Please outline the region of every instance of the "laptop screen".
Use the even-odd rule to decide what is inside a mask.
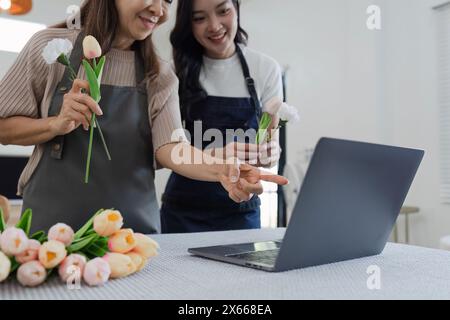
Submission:
[[[21,197],[16,195],[17,191],[17,187],[20,176],[29,159],[27,156],[0,156],[0,194],[6,197],[11,200],[21,200]]]

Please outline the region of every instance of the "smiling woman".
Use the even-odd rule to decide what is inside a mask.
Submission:
[[[162,167],[169,168],[181,175],[204,181],[220,182],[227,195],[235,201],[240,202],[262,192],[261,179],[286,184],[286,180],[281,177],[267,176],[254,167],[214,159],[189,145],[183,133],[173,137],[173,132],[182,132],[178,94],[178,80],[168,63],[159,59],[153,47],[152,32],[167,19],[170,1],[156,0],[86,0],[81,9],[82,30],[69,30],[65,24],[43,30],[34,35],[22,51],[15,63],[0,83],[0,144],[36,146],[19,182],[19,192],[24,198],[24,209],[33,209],[33,229],[44,230],[58,222],[63,222],[77,229],[98,209],[113,207],[122,212],[131,229],[148,234],[160,231],[160,220],[154,185],[154,169]],[[81,89],[89,89],[84,70],[79,67],[83,56],[82,41],[85,35],[95,36],[107,60],[103,67],[100,106]],[[82,179],[85,168],[82,163],[88,143],[87,134],[82,125],[88,123],[94,112],[97,116],[113,160],[105,162],[102,148],[93,148],[91,167],[96,173],[87,185]],[[48,65],[41,54],[47,43],[56,38],[67,39],[73,46],[69,61],[78,79],[72,81],[69,70],[58,64]],[[206,159],[202,164],[176,164],[172,158],[172,151],[180,145],[185,152],[194,154],[193,159]]]
[[[228,153],[236,154],[241,161],[261,166],[273,167],[279,158],[278,138],[275,134],[271,143],[256,144],[255,135],[248,134],[245,138],[240,132],[256,132],[263,107],[271,101],[282,101],[282,92],[281,69],[274,59],[246,47],[248,35],[240,25],[240,0],[184,0],[178,2],[176,25],[171,34],[176,72],[180,81],[180,97],[182,117],[193,145],[198,145],[196,141],[203,141],[203,148],[217,157],[227,157]],[[162,231],[170,233],[193,232],[260,228],[260,199],[256,196],[231,200],[220,184],[200,181],[179,175],[175,172],[170,177],[163,196],[163,204],[161,209]],[[213,131],[214,137],[221,136],[210,144],[211,139],[201,139],[204,135],[211,137]],[[204,198],[206,189],[209,197]]]

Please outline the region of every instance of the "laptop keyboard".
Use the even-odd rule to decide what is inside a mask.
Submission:
[[[234,258],[241,259],[251,262],[262,263],[270,265],[275,265],[276,259],[278,255],[279,251],[279,249],[275,249],[273,250],[265,250],[261,251],[249,252],[239,254],[229,255],[230,256]]]

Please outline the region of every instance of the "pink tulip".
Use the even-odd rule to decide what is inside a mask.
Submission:
[[[98,42],[95,37],[89,35],[84,38],[83,43],[83,48],[84,56],[88,59],[92,59],[100,57],[102,54],[102,50],[99,43]]]
[[[51,240],[43,244],[42,244],[39,250],[39,260],[43,266],[47,269],[51,269],[59,265],[65,258],[67,254],[64,244],[55,240]]]
[[[8,256],[20,255],[27,249],[28,245],[28,239],[25,233],[22,229],[14,228],[16,227],[7,228],[2,234],[0,242],[1,250]]]
[[[7,279],[7,278],[9,275],[11,267],[11,262],[9,258],[2,252],[0,250],[0,283]]]
[[[74,237],[74,233],[73,229],[69,226],[65,224],[61,223],[59,223],[50,228],[48,235],[48,239],[51,240],[55,240],[61,242],[66,246],[69,246],[73,241]]]
[[[134,249],[136,245],[136,241],[133,230],[131,229],[122,229],[112,235],[109,239],[108,243],[108,247],[111,252],[120,253],[125,253],[129,252]]]
[[[120,278],[128,276],[136,271],[136,267],[132,261],[131,258],[124,254],[116,253],[109,253],[102,258],[107,261],[111,269],[111,278]]]
[[[39,241],[32,239],[28,241],[28,246],[26,250],[21,254],[20,255],[16,255],[15,258],[18,263],[23,264],[31,261],[38,260],[38,256],[39,250],[41,245]]]
[[[59,266],[58,271],[60,277],[62,281],[66,282],[68,278],[72,275],[71,273],[73,269],[71,268],[75,267],[79,268],[80,274],[80,276],[83,275],[84,270],[86,263],[86,257],[82,255],[78,254],[72,254],[68,256],[67,256]]]
[[[20,266],[17,271],[17,279],[20,284],[24,286],[30,287],[34,287],[39,285],[43,283],[46,279],[47,273],[43,265],[38,261],[30,261]]]
[[[109,264],[102,258],[96,258],[89,261],[85,266],[83,274],[83,278],[86,283],[91,286],[97,286],[102,285],[107,282],[109,278],[111,273],[111,269]]]
[[[140,233],[136,233],[135,235],[136,241],[136,245],[133,251],[139,254],[146,259],[148,259],[157,256],[159,247],[158,243],[149,237],[145,235]]]
[[[145,267],[147,263],[147,259],[144,257],[137,253],[132,251],[125,254],[127,256],[131,259],[136,268],[136,272],[142,271],[141,270]]]
[[[123,219],[119,211],[110,210],[106,210],[100,214],[95,217],[93,223],[95,232],[99,235],[104,237],[108,237],[120,230],[123,224]]]

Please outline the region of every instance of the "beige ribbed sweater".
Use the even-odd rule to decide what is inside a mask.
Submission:
[[[42,52],[47,43],[54,38],[68,38],[73,44],[78,36],[79,31],[75,30],[49,28],[35,34],[22,51],[16,61],[11,68],[0,82],[0,118],[6,118],[14,116],[25,116],[33,118],[48,118],[48,112],[52,97],[57,85],[61,80],[65,71],[65,67],[58,63],[48,66],[42,56]],[[149,122],[152,131],[154,151],[158,150],[161,146],[178,141],[172,141],[172,133],[176,130],[183,129],[179,110],[178,87],[178,80],[169,63],[161,61],[161,70],[157,81],[147,82],[148,93]],[[105,56],[107,57],[102,78],[102,83],[110,85],[125,86],[136,86],[134,52],[113,49]],[[22,194],[23,190],[37,166],[43,154],[43,145],[36,145],[31,157],[20,178],[18,186],[18,195]],[[81,67],[77,75],[81,79],[85,79],[84,71]],[[180,140],[187,141],[183,135]]]

